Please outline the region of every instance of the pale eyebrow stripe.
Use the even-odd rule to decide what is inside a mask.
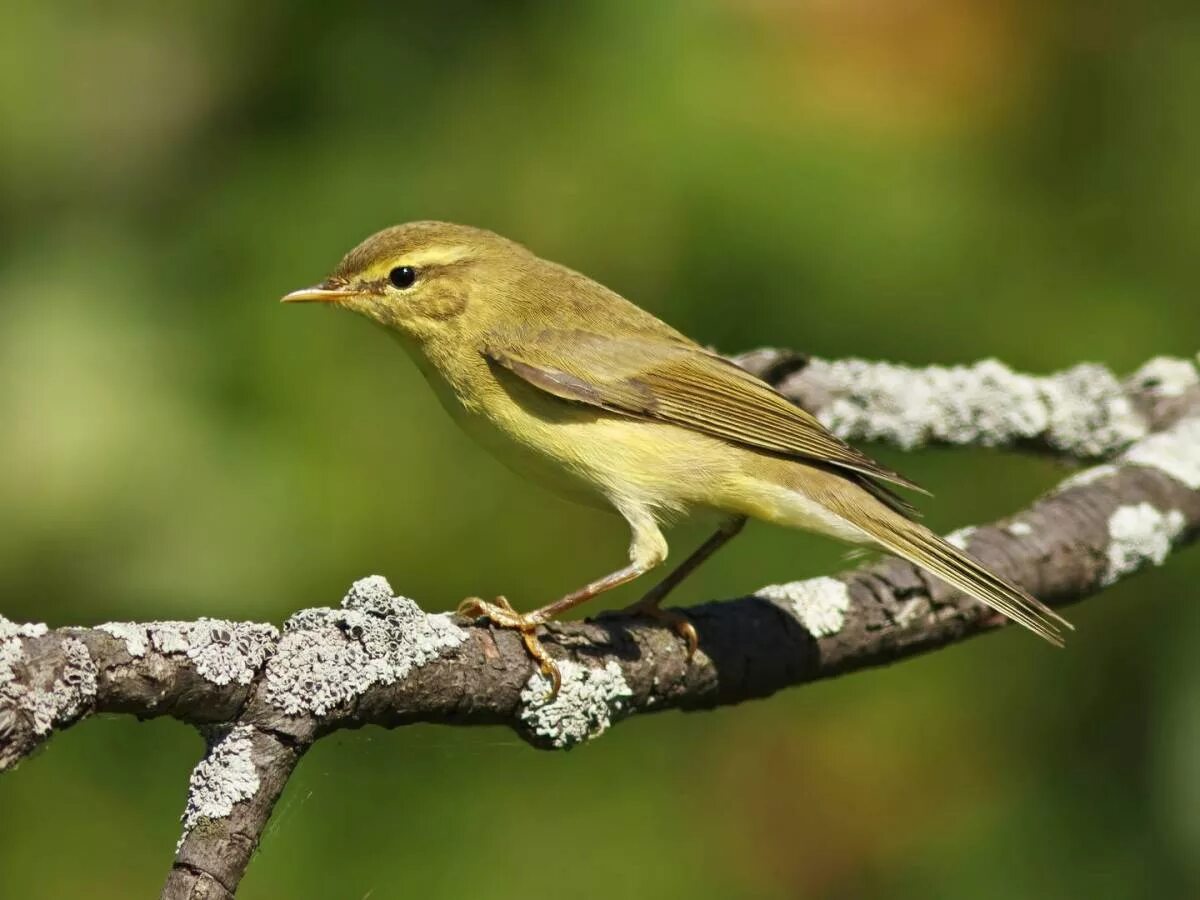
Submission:
[[[466,247],[436,247],[415,251],[402,260],[403,264],[410,265],[414,267],[451,265],[461,261],[469,254]]]

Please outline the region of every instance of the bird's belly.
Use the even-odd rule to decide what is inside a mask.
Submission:
[[[531,405],[491,405],[480,414],[460,405],[454,417],[473,438],[513,470],[570,499],[606,509],[629,502],[645,505],[664,515],[683,514],[696,507],[710,507],[719,494],[714,485],[728,481],[737,464],[728,445],[712,438],[667,424],[646,421],[538,396]]]
[[[527,433],[515,434],[508,429],[499,427],[485,416],[464,414],[458,417],[460,427],[477,443],[513,472],[566,498],[591,506],[608,509],[612,506],[606,502],[600,485],[577,466],[572,465],[569,454],[555,451],[561,450],[556,440],[543,441],[531,440]]]
[[[560,412],[558,417],[548,420],[509,404],[482,404],[460,397],[441,379],[429,379],[446,411],[469,437],[513,472],[568,499],[601,509],[612,509],[599,484],[572,460],[587,453],[580,447],[572,454],[570,435],[560,431],[574,417]]]

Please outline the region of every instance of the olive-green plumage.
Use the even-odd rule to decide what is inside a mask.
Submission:
[[[614,508],[629,522],[633,535],[628,566],[529,615],[516,614],[501,597],[496,603],[470,602],[467,610],[521,630],[531,651],[556,680],[558,672],[533,635],[536,625],[595,594],[640,575],[665,560],[668,547],[658,526],[663,517],[704,510],[719,512],[730,523],[638,607],[643,611],[672,618],[694,640],[690,625],[656,606],[666,592],[750,517],[824,533],[847,541],[878,547],[908,559],[1058,645],[1062,618],[1018,587],[998,577],[912,519],[911,508],[882,483],[916,487],[829,433],[816,419],[765,384],[603,286],[491,232],[447,223],[417,222],[381,231],[351,251],[322,286],[293,293],[283,299],[328,301],[363,314],[394,332],[406,345],[447,409],[468,432],[516,469],[574,497]]]

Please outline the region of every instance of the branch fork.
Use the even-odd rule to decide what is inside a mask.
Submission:
[[[553,700],[516,634],[425,611],[376,575],[356,582],[338,608],[303,609],[282,625],[203,619],[192,622],[109,623],[91,628],[56,628],[0,620],[0,771],[14,767],[52,735],[97,712],[172,717],[199,727],[209,748],[191,776],[181,836],[163,898],[232,898],[291,772],[314,741],[334,731],[371,724],[394,727],[416,722],[508,724],[534,746],[563,750],[596,737],[627,716],[667,709],[696,709],[743,702],[787,687],[889,663],[997,628],[1005,620],[903,561],[888,559],[838,574],[765,587],[750,595],[686,609],[702,638],[694,658],[673,631],[645,618],[609,614],[593,621],[548,624],[543,638],[562,670],[563,686]],[[1054,607],[1079,601],[1149,565],[1158,565],[1200,533],[1200,374],[1193,360],[1157,358],[1122,382],[1100,366],[1079,366],[1051,376],[1023,376],[992,360],[966,367],[917,369],[857,360],[831,362],[763,349],[735,360],[773,383],[847,441],[884,440],[909,448],[931,443],[1011,447],[1091,464],[1018,513],[994,523],[960,530],[952,537],[984,563]]]

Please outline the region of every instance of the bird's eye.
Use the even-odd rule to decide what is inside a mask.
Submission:
[[[399,289],[405,289],[412,286],[416,280],[417,274],[415,269],[409,266],[399,266],[392,269],[389,273],[389,280],[392,285]]]

